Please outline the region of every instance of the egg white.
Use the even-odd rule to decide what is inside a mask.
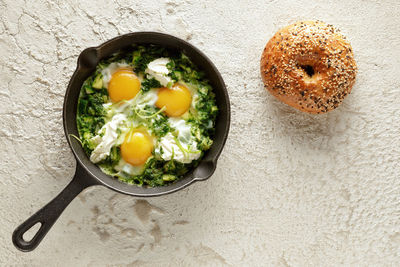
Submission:
[[[137,101],[136,105],[140,106],[138,107],[143,107],[147,105],[154,106],[158,98],[158,93],[159,89],[155,89],[157,88],[153,89],[152,89],[145,93],[140,96]]]
[[[145,164],[138,166],[134,166],[125,161],[122,157],[116,166],[114,166],[114,167],[117,171],[126,173],[132,175],[140,175],[142,172],[143,174]]]

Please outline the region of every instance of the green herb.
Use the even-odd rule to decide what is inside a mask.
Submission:
[[[149,127],[153,132],[156,136],[161,137],[165,136],[170,130],[171,129],[168,123],[168,119],[166,115],[162,114],[159,114],[154,120],[154,121]]]
[[[92,84],[92,87],[96,89],[101,89],[103,86],[103,76],[100,74],[98,74],[94,80]]]
[[[141,84],[141,90],[144,92],[146,92],[153,88],[158,88],[162,87],[162,86],[159,81],[153,78],[149,79],[145,78]]]
[[[164,174],[162,177],[163,181],[170,182],[176,180],[178,177],[176,175],[170,174]]]

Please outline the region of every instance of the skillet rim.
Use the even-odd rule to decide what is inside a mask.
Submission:
[[[225,145],[229,133],[231,112],[229,96],[221,74],[211,60],[201,51],[193,45],[186,41],[172,35],[153,31],[140,31],[121,35],[113,38],[95,47],[90,47],[83,50],[79,55],[76,69],[71,77],[64,97],[63,110],[63,120],[64,134],[77,162],[87,174],[93,178],[99,185],[103,185],[117,192],[128,195],[144,197],[159,196],[175,192],[184,188],[197,181],[208,179],[215,171],[217,161]],[[84,153],[82,147],[75,141],[71,140],[70,134],[75,134],[68,126],[68,121],[72,119],[75,126],[76,124],[76,116],[69,115],[66,111],[69,104],[73,104],[76,110],[78,98],[72,99],[71,92],[76,87],[73,87],[73,82],[85,67],[84,56],[88,53],[95,53],[97,62],[94,67],[96,66],[98,61],[112,54],[101,55],[104,49],[109,49],[109,47],[114,45],[113,53],[121,49],[118,43],[122,43],[128,39],[132,39],[132,44],[150,44],[155,42],[145,41],[141,42],[139,37],[146,37],[148,39],[160,39],[159,45],[163,45],[162,42],[174,42],[176,45],[165,45],[180,50],[189,49],[191,54],[195,54],[208,65],[209,72],[214,73],[216,81],[213,81],[219,86],[213,86],[213,91],[219,90],[222,96],[221,101],[225,102],[226,109],[225,113],[225,125],[221,140],[218,144],[214,143],[211,149],[215,150],[213,157],[206,160],[204,156],[198,166],[176,182],[166,186],[153,187],[149,188],[125,183],[102,172],[99,167],[88,160],[88,156]],[[195,172],[203,162],[210,169],[210,173],[203,177],[196,177]],[[85,156],[81,157],[82,151]],[[219,121],[217,116],[217,122]],[[81,89],[81,84],[79,90]]]

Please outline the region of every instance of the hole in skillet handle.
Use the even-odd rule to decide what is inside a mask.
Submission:
[[[32,240],[39,231],[43,224],[40,222],[38,222],[35,224],[28,230],[22,235],[22,239],[27,242],[33,241]]]
[[[193,175],[195,177],[195,181],[196,180],[202,181],[208,179],[214,172],[216,168],[216,162],[212,161],[202,161],[197,167],[194,172]]]
[[[78,58],[78,64],[81,68],[94,69],[97,65],[99,60],[98,59],[98,52],[96,48],[92,47],[90,47],[81,52],[81,53]]]
[[[12,240],[15,246],[20,250],[24,252],[27,252],[32,250],[37,247],[34,245],[40,243],[41,239],[41,234],[43,231],[45,226],[44,223],[39,220],[32,220],[20,226],[13,234]]]

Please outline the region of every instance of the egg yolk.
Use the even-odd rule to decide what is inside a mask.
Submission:
[[[140,89],[140,82],[138,78],[132,70],[127,68],[123,68],[116,71],[112,76],[108,85],[108,92],[110,97],[113,102],[118,102],[122,100],[127,100],[131,99],[136,96]]]
[[[170,117],[175,117],[180,116],[186,112],[190,106],[191,102],[191,96],[190,92],[187,87],[181,84],[175,84],[172,88],[168,88],[164,87],[159,90],[158,94],[158,98],[156,102],[156,106],[161,109],[161,108],[165,107],[165,113]]]
[[[121,150],[121,155],[123,159],[131,165],[136,166],[143,165],[147,160],[151,156],[153,148],[153,143],[150,137],[146,133],[139,131],[131,131],[126,137],[120,148]]]

